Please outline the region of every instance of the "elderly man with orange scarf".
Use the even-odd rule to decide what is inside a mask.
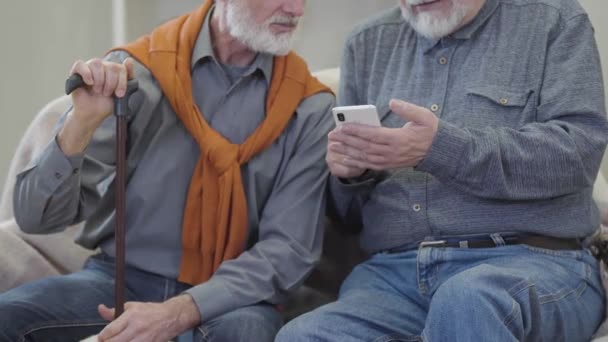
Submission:
[[[149,35],[109,53],[106,58],[74,63],[71,73],[81,74],[87,86],[72,93],[73,108],[60,119],[55,137],[40,156],[18,176],[15,191],[15,216],[22,230],[31,233],[53,233],[79,221],[87,221],[76,241],[87,248],[100,248],[100,253],[92,257],[81,272],[32,282],[0,295],[0,341],[69,341],[99,333],[100,341],[166,341],[194,328],[196,341],[272,341],[283,321],[275,306],[303,281],[320,257],[325,200],[324,193],[328,171],[324,161],[327,135],[333,126],[329,112],[335,101],[331,92],[311,75],[304,61],[289,50],[290,40],[303,13],[305,0],[210,0],[194,11],[160,26]],[[128,103],[134,113],[129,122],[126,234],[127,262],[125,313],[113,320],[114,218],[112,183],[115,171],[113,97],[124,97],[128,78],[138,78],[140,87]]]

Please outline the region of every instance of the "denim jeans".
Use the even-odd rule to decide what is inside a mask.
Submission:
[[[426,248],[394,254],[378,254],[356,267],[343,284],[337,302],[329,304],[289,322],[278,334],[276,342],[317,341],[384,341],[467,341],[564,341],[569,342],[588,341],[602,320],[604,311],[604,295],[599,276],[598,264],[588,251],[553,251],[522,245],[512,245],[492,248],[475,249],[455,248]]]
[[[114,261],[100,254],[89,259],[83,270],[72,274],[47,278],[23,285],[0,295],[0,342],[40,341],[49,342],[56,341],[67,342],[76,341],[100,332],[108,323],[101,318],[96,310],[98,304],[114,307]],[[235,310],[199,326],[190,335],[196,341],[249,341],[251,336],[259,337],[259,341],[272,341],[282,323],[280,315],[272,306],[261,304]],[[190,287],[189,285],[132,268],[126,268],[126,301],[160,302],[179,294]]]

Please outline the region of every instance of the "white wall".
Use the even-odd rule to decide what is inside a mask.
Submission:
[[[51,99],[61,95],[65,78],[73,61],[78,58],[85,59],[103,54],[112,44],[112,0],[20,0],[2,4],[3,9],[0,13],[0,40],[3,50],[0,66],[0,116],[2,120],[0,126],[0,187],[2,187],[11,157],[21,135],[38,110]],[[344,37],[354,24],[372,13],[394,5],[397,0],[309,0],[301,34],[296,43],[296,48],[308,61],[313,70],[338,65]],[[132,39],[149,30],[160,22],[189,10],[200,4],[202,0],[116,0],[125,2],[127,15],[126,32],[127,39]],[[608,0],[579,0],[589,12],[596,29],[596,37],[603,60],[604,79],[608,81],[608,22],[605,18],[608,13]]]
[[[101,54],[111,46],[110,1],[88,0],[18,0],[20,1],[2,1],[0,13],[0,40],[2,47],[0,69],[0,189],[2,189],[11,157],[23,132],[38,110],[48,101],[62,94],[64,81],[73,62],[77,59],[87,59],[92,56]]]

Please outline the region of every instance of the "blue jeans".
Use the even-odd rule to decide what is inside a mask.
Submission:
[[[51,277],[23,285],[0,295],[0,342],[49,341],[76,341],[100,332],[108,323],[101,318],[96,310],[98,304],[114,307],[113,291],[114,287],[114,264],[112,259],[100,255],[90,258],[83,270],[69,275]],[[282,324],[281,315],[271,306],[262,304],[239,309],[202,324],[191,334],[195,341],[249,341],[251,336],[259,337],[259,341],[273,341],[274,337]],[[160,302],[181,293],[191,286],[132,268],[126,270],[126,301]]]
[[[598,264],[588,251],[553,251],[521,245],[512,245],[485,249],[427,248],[395,254],[378,254],[354,269],[342,286],[337,302],[329,304],[289,322],[278,334],[276,342],[317,341],[367,341],[371,342],[400,341],[497,341],[588,341],[602,320],[604,311],[604,295],[599,276]]]

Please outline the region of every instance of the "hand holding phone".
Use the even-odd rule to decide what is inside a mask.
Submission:
[[[375,105],[361,105],[357,106],[350,106],[334,107],[332,111],[337,128],[338,127],[345,123],[355,123],[367,125],[376,127],[380,127],[381,125],[377,111]]]

